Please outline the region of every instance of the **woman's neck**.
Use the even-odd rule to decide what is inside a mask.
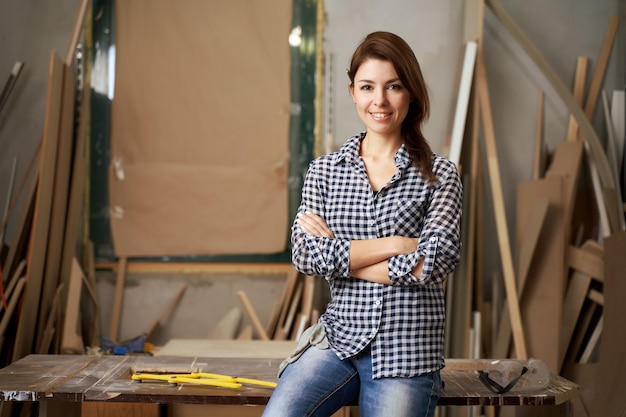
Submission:
[[[362,141],[360,147],[360,156],[365,157],[371,157],[387,159],[392,159],[402,144],[402,139],[398,137],[399,138],[388,137],[376,135],[368,132]]]

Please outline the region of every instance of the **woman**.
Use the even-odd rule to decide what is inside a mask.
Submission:
[[[354,52],[348,72],[350,93],[366,130],[346,141],[339,151],[318,158],[311,163],[303,186],[302,199],[292,230],[292,256],[295,267],[304,274],[325,277],[330,286],[332,299],[318,323],[303,333],[296,350],[282,365],[279,381],[263,416],[329,416],[346,404],[359,404],[362,417],[432,416],[439,396],[440,370],[444,365],[445,300],[443,282],[459,262],[462,189],[456,165],[432,152],[422,133],[422,125],[429,115],[428,91],[415,55],[403,39],[387,31],[368,34]]]

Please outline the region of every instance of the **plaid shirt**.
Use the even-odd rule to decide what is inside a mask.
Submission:
[[[359,155],[360,142],[366,134],[362,133],[347,140],[339,151],[315,159],[310,165],[304,182],[299,212],[311,211],[322,217],[334,233],[335,238],[316,237],[306,233],[295,223],[292,228],[292,257],[295,267],[304,274],[325,277],[330,286],[332,299],[321,319],[330,345],[341,359],[355,355],[371,343],[373,377],[409,377],[437,370],[444,366],[445,298],[442,283],[458,264],[460,256],[460,223],[462,207],[462,186],[455,164],[435,154],[433,168],[438,183],[429,185],[414,166],[404,144],[393,158],[398,171],[377,194],[372,191],[363,162]],[[395,235],[420,238],[416,252],[391,257],[388,261],[389,277],[393,285],[376,284],[350,277],[349,264],[350,241],[380,238]],[[421,276],[415,277],[410,272],[423,257],[424,262]]]

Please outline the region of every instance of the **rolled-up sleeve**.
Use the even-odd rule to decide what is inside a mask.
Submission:
[[[391,257],[388,262],[389,278],[394,285],[423,285],[432,283],[441,282],[450,274],[459,263],[461,246],[460,231],[460,226],[462,211],[462,186],[458,172],[452,162],[441,159],[437,163],[441,164],[439,174],[437,175],[438,181],[429,204],[423,228],[420,234],[418,247],[414,252]],[[411,272],[423,258],[422,274],[418,277],[413,276]]]
[[[303,231],[301,227],[294,221],[291,231],[292,255],[292,261],[296,269],[304,274],[324,277],[328,279],[332,277],[349,277],[350,249],[350,240],[346,239],[319,237],[314,236]],[[312,212],[325,219],[325,212],[323,203],[325,190],[318,180],[315,163],[311,163],[307,172],[303,186],[302,199],[298,213]]]

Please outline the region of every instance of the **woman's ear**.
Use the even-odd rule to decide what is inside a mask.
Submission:
[[[356,101],[354,97],[354,87],[353,83],[349,83],[348,86],[348,90],[351,96],[354,103],[356,103]]]

